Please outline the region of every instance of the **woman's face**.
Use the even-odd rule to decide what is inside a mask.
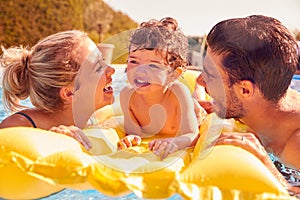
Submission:
[[[138,92],[147,92],[159,89],[163,89],[163,86],[166,86],[169,74],[170,67],[165,65],[165,57],[162,53],[158,53],[154,50],[148,50],[142,49],[144,50],[138,50],[129,52],[129,56],[127,66],[127,74],[128,80],[132,87]]]
[[[74,86],[73,109],[80,114],[84,112],[88,112],[90,114],[96,110],[105,106],[106,105],[112,104],[114,100],[113,89],[111,86],[112,82],[112,74],[116,71],[105,63],[104,64],[103,58],[101,53],[93,41],[89,39],[83,41],[79,50],[79,59],[81,59],[81,64],[80,69],[77,76],[75,80]]]

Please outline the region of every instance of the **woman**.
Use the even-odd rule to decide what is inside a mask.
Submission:
[[[1,121],[0,128],[19,126],[32,127],[55,131],[69,135],[75,138],[84,145],[87,149],[91,148],[91,144],[79,128],[84,128],[88,120],[94,111],[106,105],[110,104],[114,101],[113,92],[111,85],[112,79],[111,77],[115,70],[103,62],[102,54],[98,49],[95,43],[83,32],[76,30],[70,30],[51,35],[41,40],[30,49],[22,47],[12,47],[7,49],[3,49],[3,54],[0,59],[1,66],[4,68],[2,84],[3,88],[3,102],[6,109],[15,113]],[[26,108],[18,102],[29,97],[34,108]]]

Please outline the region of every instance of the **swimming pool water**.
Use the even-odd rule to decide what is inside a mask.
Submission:
[[[128,195],[116,198],[117,197],[112,197],[106,196],[100,193],[96,190],[81,190],[83,191],[66,189],[56,194],[52,195],[48,197],[42,198],[39,200],[72,200],[70,199],[79,200],[100,200],[98,199],[105,200],[142,200],[142,198],[137,197],[134,193],[128,194]],[[168,199],[171,200],[182,200],[182,199],[179,195],[175,195]]]
[[[290,87],[298,91],[299,93],[300,91],[300,75],[294,75],[293,80],[292,78],[291,86]]]

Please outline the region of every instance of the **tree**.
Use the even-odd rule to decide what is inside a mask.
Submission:
[[[8,0],[2,0],[0,10],[0,28],[1,32],[0,37],[0,41],[1,45],[8,47],[22,44],[24,46],[32,46],[40,39],[56,32],[71,29],[83,29],[83,19],[82,14],[83,0]]]
[[[132,20],[126,15],[119,12],[116,12],[101,0],[20,0],[1,0],[0,13],[0,44],[7,48],[7,47],[19,45],[28,46],[32,46],[40,39],[54,33],[65,30],[74,29],[85,30],[95,42],[99,42],[99,24],[102,24],[102,33],[106,39],[119,32],[137,27],[137,23]]]

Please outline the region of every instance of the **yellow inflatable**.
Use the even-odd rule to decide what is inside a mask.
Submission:
[[[286,190],[268,170],[259,159],[250,153],[238,147],[224,145],[209,147],[224,128],[224,121],[212,114],[207,117],[200,129],[200,138],[194,148],[176,152],[161,160],[147,149],[147,140],[143,140],[142,145],[117,152],[117,143],[124,134],[122,123],[123,117],[117,102],[113,105],[107,106],[95,113],[91,120],[91,127],[83,130],[93,144],[93,148],[88,152],[73,138],[63,135],[39,129],[22,127],[0,129],[0,198],[9,199],[34,199],[48,196],[67,188],[82,190],[89,189],[95,189],[108,196],[119,196],[133,192],[141,198],[168,198],[175,194],[179,194],[185,199],[206,199],[210,200],[231,199],[237,200],[244,199],[293,199]]]
[[[201,136],[195,148],[177,152],[162,160],[146,149],[146,141],[139,147],[134,147],[124,151],[116,151],[116,144],[119,138],[117,131],[113,129],[89,129],[83,130],[93,143],[93,149],[88,153],[77,141],[70,137],[39,129],[20,127],[0,129],[0,197],[10,199],[33,199],[47,196],[60,191],[65,188],[80,189],[96,189],[102,193],[111,196],[118,196],[133,192],[140,197],[147,198],[167,198],[177,193],[186,199],[291,199],[287,191],[258,159],[250,153],[238,147],[221,145],[211,148],[206,148],[209,142],[213,140],[216,134],[212,133],[216,131],[214,115],[210,115],[204,123],[201,129]]]

